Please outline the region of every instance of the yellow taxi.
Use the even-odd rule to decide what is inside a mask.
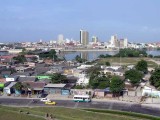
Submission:
[[[48,101],[44,103],[47,105],[56,105],[56,102],[52,101]]]

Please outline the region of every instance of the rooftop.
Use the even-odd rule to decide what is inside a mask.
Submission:
[[[63,88],[67,85],[65,84],[48,84],[44,87],[48,87],[53,88],[51,87],[58,88]]]

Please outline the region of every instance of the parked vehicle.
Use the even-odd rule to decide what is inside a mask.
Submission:
[[[50,102],[51,100],[47,98],[43,98],[39,101],[46,102]]]
[[[78,102],[91,102],[90,96],[88,95],[74,95],[73,100],[73,101]]]
[[[47,105],[56,105],[56,102],[52,101],[49,101],[44,103]]]

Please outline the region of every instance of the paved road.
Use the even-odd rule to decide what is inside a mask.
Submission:
[[[78,103],[68,100],[54,100],[57,102],[57,106],[71,107],[74,108],[90,108],[107,109],[120,110],[124,111],[128,111],[140,113],[148,114],[156,116],[160,116],[160,110],[155,108],[146,107],[142,106],[139,104],[122,103],[114,102],[103,102],[93,101],[89,103]],[[28,107],[35,106],[48,106],[46,105],[38,99],[33,99],[37,101],[35,102],[34,103],[32,99],[12,99],[0,98],[0,104],[5,105],[23,106],[30,106]]]

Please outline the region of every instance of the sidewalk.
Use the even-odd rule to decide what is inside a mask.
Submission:
[[[155,108],[160,110],[160,104],[141,104],[142,107],[147,107],[152,108],[156,109]]]
[[[4,98],[13,99],[39,99],[41,98],[36,98],[38,97],[33,95],[30,97],[26,97],[18,96],[10,95],[12,96],[3,95],[1,96],[0,97],[0,98]]]

